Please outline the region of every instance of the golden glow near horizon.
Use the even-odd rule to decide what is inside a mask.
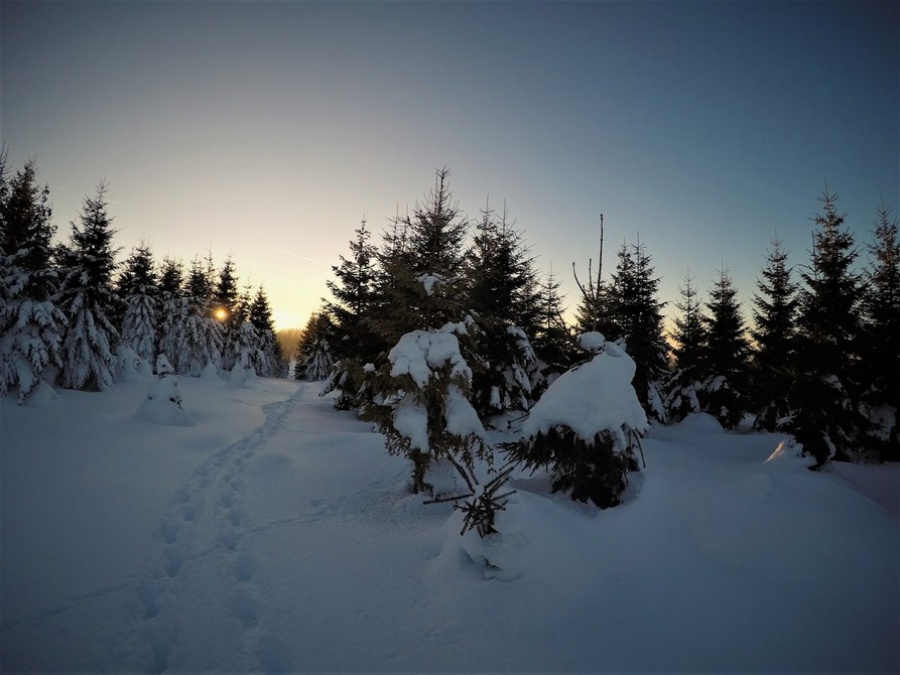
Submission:
[[[229,314],[227,310],[223,307],[219,307],[214,310],[214,315],[217,320],[224,322],[228,318]]]

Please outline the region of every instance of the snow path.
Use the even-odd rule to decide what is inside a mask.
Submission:
[[[226,661],[236,670],[254,669],[259,665],[243,659],[249,634],[245,629],[258,625],[262,604],[258,588],[252,583],[257,560],[241,544],[251,523],[243,504],[245,500],[243,475],[247,462],[283,428],[288,413],[299,405],[309,390],[302,386],[287,400],[262,405],[266,422],[247,436],[216,452],[200,465],[175,495],[159,526],[155,542],[137,589],[140,604],[134,635],[136,641],[124,658],[130,668],[152,672],[163,672],[177,659],[177,670],[202,670],[218,666],[211,658],[221,659],[233,651],[233,658]]]

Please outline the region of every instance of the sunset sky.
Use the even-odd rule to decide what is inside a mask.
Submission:
[[[458,205],[474,220],[488,197],[499,208],[504,200],[532,247],[539,269],[557,271],[570,307],[578,303],[570,264],[585,272],[588,258],[597,256],[599,213],[606,214],[607,270],[613,269],[617,244],[640,236],[654,258],[664,300],[673,301],[687,269],[705,292],[724,263],[748,298],[775,230],[800,264],[807,260],[813,217],[827,179],[861,244],[867,241],[880,202],[897,211],[900,180],[900,3],[890,2],[30,2],[3,0],[0,11],[0,129],[13,169],[36,156],[41,181],[49,184],[59,239],[66,238],[83,199],[104,178],[123,253],[144,238],[158,256],[192,257],[210,251],[218,263],[232,253],[242,279],[266,286],[279,327],[301,326],[327,293],[325,283],[364,215],[376,234],[429,191],[436,168],[447,166]]]

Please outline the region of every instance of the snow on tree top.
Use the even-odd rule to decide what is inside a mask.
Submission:
[[[596,331],[588,331],[578,336],[577,340],[580,347],[589,353],[596,354],[602,350],[606,342],[605,337],[600,333]]]
[[[440,275],[424,274],[417,278],[418,281],[423,284],[426,292],[429,296],[432,295],[435,286],[443,283],[443,279]]]
[[[615,345],[607,343],[601,352],[590,361],[565,373],[553,382],[533,408],[523,426],[523,437],[530,438],[559,426],[569,427],[581,438],[590,441],[600,432],[609,431],[620,441],[619,448],[626,445],[622,430],[623,426],[642,433],[647,427],[646,415],[639,402],[631,382],[635,372],[635,363],[624,351]]]
[[[446,363],[451,364],[451,374],[462,374],[466,379],[471,380],[471,371],[460,352],[457,337],[451,333],[441,332],[436,333],[420,330],[416,330],[402,336],[396,345],[390,352],[388,358],[392,365],[391,376],[397,377],[408,373],[419,387],[425,387],[431,376],[431,369],[440,367]]]

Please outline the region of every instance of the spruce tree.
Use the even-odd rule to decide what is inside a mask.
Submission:
[[[29,161],[11,180],[7,179],[7,152],[4,147],[0,151],[0,397],[16,389],[19,404],[23,403],[39,384],[45,369],[51,366],[61,367],[60,344],[66,319],[54,301],[57,279],[52,263],[51,241],[56,229],[50,222],[51,210],[48,204],[49,189],[38,185],[35,161]]]
[[[866,329],[862,346],[862,371],[864,395],[868,416],[873,424],[873,440],[882,460],[900,461],[900,433],[898,419],[900,412],[900,238],[897,219],[891,217],[891,211],[883,205],[878,210],[873,242],[869,247],[871,262],[866,277],[866,289],[863,301],[863,311],[866,321]]]
[[[234,318],[235,310],[239,295],[236,268],[231,256],[229,256],[218,273],[218,277],[213,289],[211,305],[212,315],[218,322],[221,327],[222,339],[222,369],[229,370],[234,366],[235,356],[229,348],[233,341],[233,333],[236,329]]]
[[[628,355],[635,361],[636,369],[633,385],[642,406],[649,416],[660,421],[665,421],[665,413],[660,391],[666,372],[666,348],[662,331],[662,308],[666,305],[658,300],[659,278],[654,277],[654,269],[645,245],[639,242],[635,244],[623,244],[619,252],[616,270],[611,276],[607,291],[607,314],[603,323],[610,334],[603,336],[612,341],[623,339]]]
[[[758,430],[771,431],[781,430],[791,415],[789,400],[794,377],[796,318],[799,300],[797,294],[799,286],[792,280],[792,269],[787,265],[788,251],[784,249],[781,241],[776,238],[772,242],[772,247],[768,253],[766,266],[761,272],[762,278],[757,280],[758,292],[753,296],[755,329],[750,330],[755,346],[751,356],[751,404],[756,416],[754,428]]]
[[[674,330],[671,335],[674,345],[672,349],[673,369],[665,385],[666,398],[664,403],[668,422],[673,423],[681,420],[688,415],[701,410],[697,394],[697,390],[706,378],[705,356],[706,334],[704,314],[689,272],[684,279],[684,285],[679,287],[680,301],[676,303],[676,307],[682,314],[674,320]]]
[[[791,403],[796,412],[789,429],[803,446],[804,453],[815,457],[817,469],[830,459],[845,460],[859,458],[867,425],[859,410],[861,394],[858,378],[859,338],[861,277],[852,269],[858,254],[853,237],[844,227],[845,216],[836,211],[837,196],[826,190],[821,198],[823,213],[815,215],[814,220],[818,228],[813,234],[812,263],[800,274],[805,285],[801,294],[797,351],[797,371]]]
[[[508,221],[506,209],[498,219],[491,208],[486,205],[467,256],[468,306],[478,327],[474,347],[480,357],[481,367],[473,368],[472,401],[481,418],[493,417],[509,411],[526,411],[533,400],[533,389],[540,384],[543,378],[527,332],[533,330],[537,314],[533,265],[522,236]]]
[[[189,357],[188,346],[186,340],[186,325],[189,307],[184,291],[184,272],[182,262],[173,258],[168,257],[163,260],[159,284],[160,306],[160,320],[158,324],[158,336],[157,353],[165,355],[177,373],[185,373]]]
[[[187,310],[184,326],[184,333],[186,352],[181,356],[185,358],[174,365],[178,371],[197,376],[210,363],[218,369],[222,367],[223,331],[221,324],[213,315],[214,269],[210,269],[210,263],[195,256],[191,264],[186,283]]]
[[[121,323],[119,345],[133,350],[135,354],[149,365],[155,363],[157,344],[157,324],[159,309],[159,279],[154,266],[151,248],[143,241],[139,246],[135,247],[126,261],[118,283],[118,293],[124,302],[126,309]]]
[[[113,275],[117,266],[115,259],[117,251],[112,245],[113,235],[112,220],[107,211],[106,186],[100,183],[94,197],[86,197],[80,215],[80,226],[73,223],[69,246],[60,250],[65,275],[60,303],[69,323],[62,346],[63,356],[60,377],[62,386],[69,389],[103,391],[112,388],[115,358],[113,351],[119,335],[109,318],[119,301],[113,287]]]
[[[727,269],[723,267],[719,272],[719,277],[710,292],[710,300],[705,304],[710,314],[704,318],[706,329],[706,339],[704,347],[704,366],[708,374],[699,393],[700,402],[703,410],[717,418],[724,428],[731,429],[736,428],[750,408],[748,399],[749,379],[749,349],[735,287]]]
[[[560,285],[551,269],[539,287],[538,318],[533,341],[534,349],[544,381],[548,385],[560,375],[574,365],[578,357],[574,339],[563,315],[564,309],[559,291]],[[535,395],[541,393],[539,388]]]
[[[320,381],[325,380],[330,376],[333,365],[333,358],[331,349],[335,328],[328,313],[323,311],[312,315],[308,321],[296,349],[294,369],[292,375],[294,379],[310,381]]]
[[[270,306],[264,288],[260,285],[249,308],[248,319],[254,327],[259,340],[259,349],[253,365],[258,375],[264,377],[284,377],[285,373],[280,344],[275,335],[275,330]]]
[[[445,168],[437,171],[435,185],[424,203],[417,203],[412,217],[403,216],[395,226],[396,239],[387,238],[379,259],[382,275],[379,285],[379,315],[372,324],[387,344],[393,344],[405,333],[418,329],[435,329],[449,322],[460,321],[464,317],[463,295],[463,243],[469,225],[454,202],[449,187],[449,170]]]
[[[346,409],[359,406],[357,395],[362,385],[364,364],[376,362],[379,354],[387,350],[388,344],[373,330],[373,320],[376,316],[378,272],[377,262],[378,250],[370,241],[371,234],[364,218],[355,232],[355,238],[349,242],[350,257],[340,256],[340,264],[332,267],[335,278],[326,282],[333,299],[325,303],[325,310],[332,318],[332,333],[328,342],[330,358],[334,359],[334,373],[329,388],[341,390],[335,402],[336,407]]]

